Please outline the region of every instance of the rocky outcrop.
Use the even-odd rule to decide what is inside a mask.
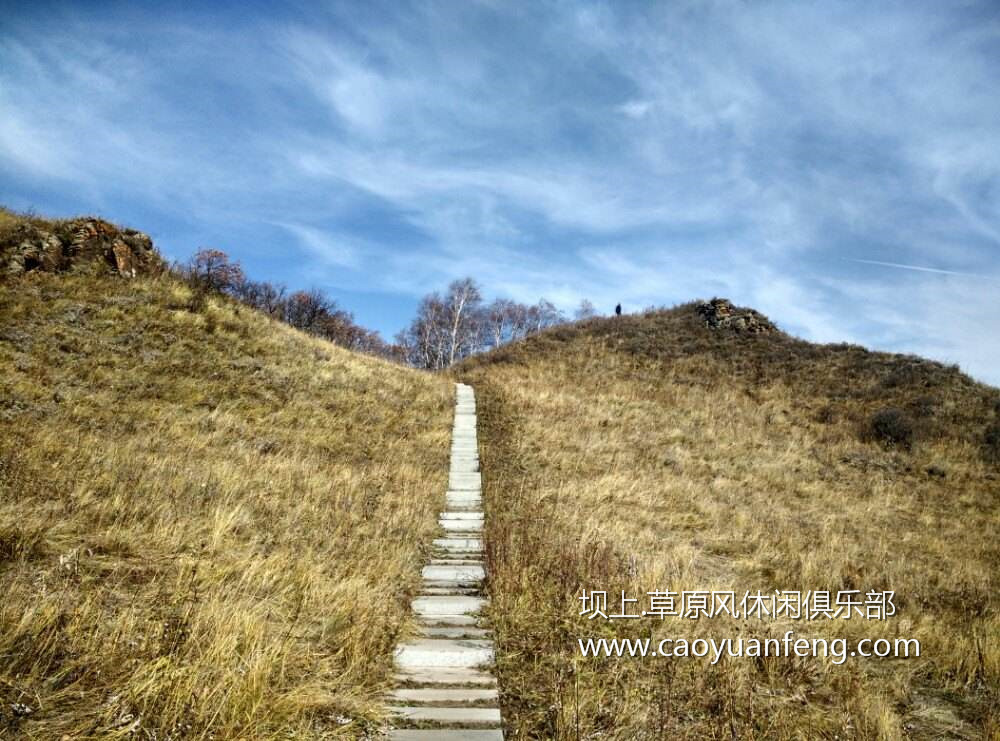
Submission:
[[[82,218],[63,222],[53,222],[44,226],[26,221],[14,227],[4,235],[0,247],[0,269],[7,275],[13,276],[37,270],[52,272],[64,271],[77,266],[90,265],[109,270],[127,278],[159,271],[164,265],[148,235],[133,229],[121,229],[103,220],[91,218]]]
[[[723,328],[750,333],[766,333],[778,331],[776,327],[767,317],[752,309],[736,307],[727,299],[715,298],[710,301],[699,304],[696,310],[708,326],[715,329]]]

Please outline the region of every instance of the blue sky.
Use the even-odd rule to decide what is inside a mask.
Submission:
[[[326,289],[361,322],[391,336],[408,321],[420,296],[466,274],[479,279],[487,293],[528,301],[544,296],[569,311],[585,297],[606,312],[620,300],[628,310],[720,295],[761,310],[790,332],[814,341],[846,341],[958,363],[977,378],[1000,385],[1000,5],[995,2],[816,3],[798,2],[388,2],[328,3],[226,2],[167,4],[45,3],[0,2],[0,203],[53,215],[92,213],[148,231],[169,258],[184,258],[203,245],[227,250],[256,278]]]

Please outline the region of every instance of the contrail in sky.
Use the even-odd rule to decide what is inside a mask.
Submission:
[[[978,278],[992,281],[997,279],[990,276],[986,276],[978,274],[934,268],[889,262],[852,258],[847,258],[848,260],[859,263],[925,272],[940,274],[959,276]]]

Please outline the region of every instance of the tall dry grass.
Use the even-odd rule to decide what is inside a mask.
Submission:
[[[375,731],[385,711],[380,696],[389,680],[393,644],[408,627],[409,604],[445,492],[452,391],[447,381],[338,349],[221,299],[194,301],[188,288],[167,276],[125,282],[115,277],[33,275],[0,284],[0,663],[0,738],[75,739],[264,739],[360,737]]]
[[[1000,474],[985,447],[998,411],[998,392],[937,364],[844,346],[816,347],[781,335],[748,336],[702,327],[691,305],[676,310],[558,330],[465,364],[459,375],[476,386],[480,408],[492,604],[505,718],[518,738],[588,739],[731,738],[995,738],[1000,731],[1000,651],[997,582]],[[682,620],[602,621],[580,617],[580,590],[626,590],[634,597],[655,589],[776,590],[894,589],[899,613],[888,621]],[[801,637],[845,638],[852,648],[861,637],[918,638],[922,649],[920,659],[853,658],[841,666],[820,658],[724,658],[714,668],[704,659],[580,658],[577,637],[775,637],[792,628]],[[914,439],[909,447],[872,436],[871,418],[887,407],[902,409]]]

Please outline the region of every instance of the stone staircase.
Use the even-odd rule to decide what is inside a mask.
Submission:
[[[423,589],[412,605],[421,625],[422,636],[401,644],[396,651],[397,687],[389,696],[395,729],[389,735],[395,741],[503,741],[496,680],[489,671],[494,659],[493,642],[477,615],[487,601],[481,596],[481,583],[484,577],[482,533],[483,521],[474,393],[471,387],[458,383],[446,509],[439,518],[444,537],[435,539],[432,559],[423,569]]]

